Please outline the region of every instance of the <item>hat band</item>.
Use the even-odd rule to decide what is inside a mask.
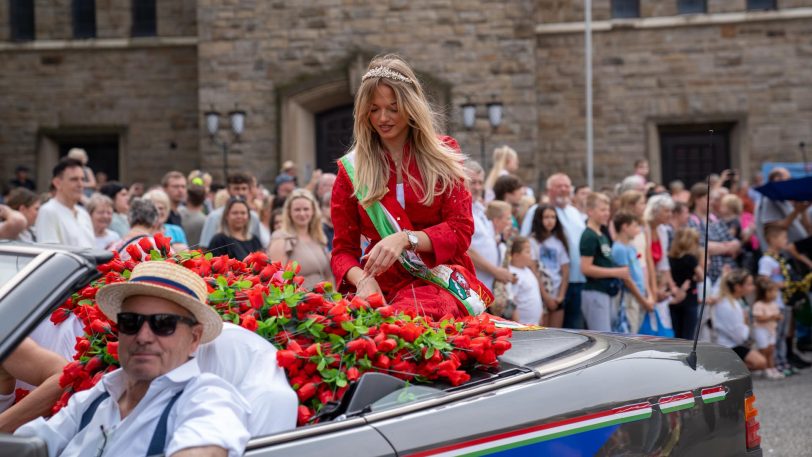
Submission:
[[[139,282],[157,285],[169,288],[186,294],[199,301],[199,297],[189,288],[180,283],[164,277],[150,276],[138,276],[138,277],[130,279],[130,282]]]

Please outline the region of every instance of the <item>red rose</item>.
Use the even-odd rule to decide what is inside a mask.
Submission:
[[[297,394],[300,402],[304,402],[309,399],[313,397],[316,393],[317,388],[315,383],[311,382],[303,384],[297,391]]]
[[[143,252],[148,253],[155,248],[153,244],[151,239],[148,237],[143,237],[138,240],[138,246],[140,247]]]
[[[128,254],[132,260],[139,261],[142,259],[143,254],[139,247],[134,244],[129,244],[125,249]],[[126,266],[126,261],[125,264]],[[130,269],[132,268],[127,268]]]
[[[89,373],[93,373],[102,367],[103,362],[100,357],[94,356],[87,361],[84,366],[84,370]]]
[[[355,381],[359,379],[360,377],[360,372],[358,368],[354,367],[351,367],[347,370],[346,375],[348,380],[351,381]]]
[[[90,324],[89,329],[94,333],[103,333],[101,334],[111,333],[111,328],[109,324],[99,319],[94,319]]]
[[[76,352],[80,354],[84,354],[90,347],[90,342],[88,339],[81,337],[77,337],[76,339],[77,341],[74,348]]]
[[[388,318],[394,315],[395,311],[395,309],[391,306],[382,306],[377,308],[377,312],[384,318]]]
[[[240,325],[244,328],[250,331],[254,332],[258,328],[258,324],[254,316],[252,311],[249,311],[249,313],[244,313],[241,317]]]
[[[277,362],[279,366],[283,368],[287,368],[297,364],[298,360],[297,356],[295,352],[291,350],[278,350],[277,353]]]
[[[385,353],[389,352],[393,350],[397,347],[397,342],[393,339],[385,339],[379,344],[378,345],[378,350],[383,353]]]
[[[385,305],[385,301],[383,296],[379,293],[373,293],[366,298],[370,306],[374,309],[380,308]]]
[[[108,354],[112,356],[114,359],[118,361],[119,359],[118,351],[118,347],[119,343],[116,341],[112,342],[108,342],[107,345],[106,349]]]
[[[307,424],[313,416],[314,414],[313,410],[305,406],[301,405],[298,408],[297,421],[297,425],[302,426]]]
[[[63,308],[59,308],[51,315],[50,319],[54,325],[59,324],[67,319],[71,314],[71,310]]]

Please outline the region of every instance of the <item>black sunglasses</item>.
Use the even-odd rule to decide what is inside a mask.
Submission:
[[[188,317],[172,314],[158,314],[146,315],[128,312],[122,312],[117,315],[118,326],[119,332],[128,335],[134,335],[138,333],[145,321],[148,322],[151,330],[155,335],[164,337],[172,335],[175,331],[178,323],[184,323],[190,326],[197,325],[197,321]]]

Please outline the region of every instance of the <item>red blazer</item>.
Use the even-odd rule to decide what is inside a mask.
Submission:
[[[438,264],[458,264],[474,273],[474,266],[467,253],[474,229],[471,194],[462,180],[444,194],[436,195],[433,204],[429,206],[420,203],[420,196],[410,184],[408,178],[403,176],[405,211],[412,225],[402,220],[397,221],[403,228],[425,232],[432,242],[433,252],[420,252],[420,256],[430,268]],[[361,234],[371,241],[367,253],[381,239],[366,212],[359,204],[349,177],[339,162],[339,172],[332,191],[331,210],[333,225],[335,229],[331,265],[335,279],[341,291],[353,290],[353,286],[344,280],[347,272],[354,266],[361,266]],[[376,278],[387,299],[413,281],[423,281],[413,277],[398,262]],[[397,177],[394,163],[390,162],[389,191],[384,198],[394,200],[394,206],[401,207],[396,198]],[[410,164],[407,171],[411,176],[420,177],[416,161],[409,161],[409,148],[407,144],[403,152],[404,161]],[[458,143],[452,137],[442,137],[445,143],[459,151]]]

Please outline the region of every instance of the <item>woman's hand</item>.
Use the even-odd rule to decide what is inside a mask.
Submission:
[[[364,267],[364,272],[369,276],[375,277],[389,269],[398,259],[401,254],[409,244],[408,239],[405,232],[397,232],[384,238],[373,247],[371,251],[363,256],[361,260],[366,259],[367,263]]]
[[[374,277],[370,276],[364,276],[358,283],[356,286],[356,294],[362,298],[366,298],[370,295],[377,293],[383,295],[379,285]]]

